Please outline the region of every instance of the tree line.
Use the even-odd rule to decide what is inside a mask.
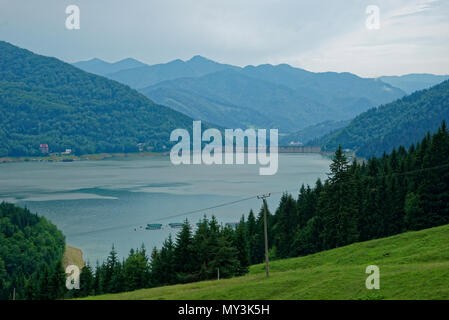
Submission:
[[[349,161],[340,147],[333,158],[327,178],[323,183],[319,178],[313,187],[302,185],[296,198],[286,193],[281,197],[279,205],[274,213],[267,212],[268,239],[270,260],[302,256],[347,245],[356,242],[385,237],[412,230],[419,230],[449,223],[449,133],[444,122],[434,135],[427,134],[421,142],[407,149],[400,147],[379,158],[374,157],[366,161]],[[113,293],[160,286],[214,279],[218,277],[225,278],[247,274],[250,265],[264,262],[263,208],[256,214],[251,210],[235,228],[221,226],[213,216],[210,220],[205,216],[194,230],[187,219],[175,239],[170,236],[160,248],[155,248],[148,254],[144,247],[131,250],[127,258],[120,260],[114,246],[105,262],[92,267],[89,263],[83,268],[80,277],[80,290],[66,291],[64,271],[60,265],[64,247],[64,237],[54,226],[42,217],[32,214],[27,210],[3,203],[0,207],[0,293],[2,299],[12,299],[12,288],[16,288],[16,299],[54,299]]]
[[[449,134],[444,121],[434,135],[427,134],[421,142],[406,150],[403,146],[379,158],[373,157],[366,161],[349,161],[340,147],[336,151],[327,178],[323,183],[319,178],[313,187],[302,185],[297,199],[286,193],[281,197],[279,205],[274,214],[267,212],[269,252],[270,259],[280,259],[302,256],[347,245],[356,242],[385,237],[408,231],[433,227],[449,223]],[[214,217],[209,221],[205,216],[194,233],[187,220],[174,242],[170,235],[160,249],[154,248],[149,258],[144,248],[131,251],[128,258],[122,262],[118,262],[116,251],[112,250],[106,262],[96,267],[94,272],[90,266],[85,267],[81,275],[81,289],[78,296],[126,291],[144,288],[213,279],[217,278],[218,268],[222,278],[247,274],[250,265],[264,262],[263,207],[257,217],[251,209],[246,220],[243,216],[236,229],[220,226]]]
[[[72,291],[75,297],[136,290],[137,289],[214,279],[218,277],[225,278],[242,275],[248,272],[250,263],[249,248],[246,239],[246,225],[243,221],[235,228],[221,226],[214,216],[210,219],[204,217],[198,224],[195,232],[187,219],[174,241],[170,235],[164,242],[160,249],[154,248],[148,256],[144,245],[139,249],[131,250],[127,258],[120,261],[114,246],[105,261],[101,264],[97,264],[94,269],[89,263],[83,268],[80,277],[80,291]]]

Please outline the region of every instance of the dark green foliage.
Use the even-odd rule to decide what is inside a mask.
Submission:
[[[361,157],[381,156],[385,152],[390,153],[396,147],[400,145],[407,148],[419,141],[429,130],[434,134],[443,120],[449,120],[449,80],[444,82],[429,89],[416,92],[397,101],[370,110],[359,115],[346,127],[309,143],[311,145],[320,145],[329,150],[336,150],[339,145],[353,150]]]
[[[408,151],[401,147],[379,158],[372,158],[366,162],[349,162],[340,146],[335,154],[331,165],[328,179],[323,183],[318,179],[314,188],[301,186],[297,201],[290,194],[284,194],[274,216],[267,212],[268,240],[271,259],[285,258],[310,254],[362,241],[389,236],[409,230],[417,230],[449,223],[449,133],[444,122],[434,135],[429,134],[419,143],[411,146]],[[170,235],[160,249],[154,249],[149,260],[144,249],[131,250],[127,259],[119,262],[114,245],[105,263],[96,266],[95,275],[88,264],[81,273],[81,290],[70,294],[75,297],[94,294],[109,293],[204,280],[216,279],[219,271],[221,279],[246,273],[250,264],[263,262],[265,257],[263,207],[256,218],[251,210],[246,221],[243,216],[236,229],[220,226],[215,218],[202,218],[195,231],[185,222],[174,243]],[[65,291],[62,285],[64,276],[60,261],[64,243],[62,235],[44,219],[31,214],[26,210],[6,204],[0,204],[0,288],[4,299],[11,298],[11,288],[17,288],[16,297],[20,299],[58,299],[64,297]],[[35,260],[28,261],[28,256],[22,256],[16,242],[30,241],[35,236],[36,247],[27,253]],[[40,250],[44,244],[54,245],[52,250]],[[44,238],[38,238],[42,234],[33,233],[34,229],[43,231]],[[30,242],[25,248],[33,248]]]
[[[61,232],[52,224],[44,218],[31,213],[27,210],[7,203],[0,203],[0,299],[11,299],[15,287],[15,299],[55,299],[62,298],[64,294],[65,282],[64,270],[62,270],[61,261],[65,246],[65,239]]]
[[[155,104],[144,96],[124,85],[83,71],[56,59],[37,55],[4,42],[0,42],[0,136],[2,143],[0,147],[0,156],[35,156],[40,154],[39,144],[48,144],[51,152],[60,152],[70,147],[77,154],[108,152],[138,152],[138,143],[144,143],[153,150],[162,150],[170,144],[169,134],[174,128],[189,128],[193,124],[191,119],[171,109]]]
[[[201,280],[216,279],[219,272],[221,278],[225,278],[245,274],[250,264],[250,252],[244,219],[236,230],[219,226],[214,216],[210,221],[205,216],[200,222],[194,234],[187,220],[186,220],[174,243],[170,234],[160,249],[154,248],[151,254],[151,260],[147,257],[145,249],[142,244],[141,249],[131,250],[127,258],[121,264],[117,258],[117,253],[114,246],[105,262],[101,266],[98,262],[94,273],[89,265],[83,268],[80,279],[80,290],[72,294],[77,297],[136,290],[137,289],[191,282]],[[42,276],[43,281],[48,277]],[[45,275],[45,270],[40,274]]]
[[[256,254],[257,242],[257,223],[253,210],[250,210],[250,211],[246,225],[247,230],[246,231],[248,239],[249,250],[250,256],[250,264],[256,264],[258,260],[257,253]]]
[[[281,258],[285,258],[291,255],[293,250],[292,246],[295,234],[298,228],[299,222],[297,210],[297,206],[296,202],[291,195],[284,194],[280,201],[279,207],[275,214],[276,219],[276,223],[273,231],[274,233],[274,246],[276,247],[276,251],[277,257]]]
[[[449,223],[449,135],[445,121],[434,135],[427,134],[421,142],[410,147],[408,151],[402,147],[395,149],[388,156],[385,152],[381,158],[373,158],[363,163],[354,162],[350,165],[339,146],[334,156],[330,169],[329,177],[323,185],[319,180],[314,189],[302,185],[297,202],[297,218],[287,205],[290,201],[286,194],[281,198],[281,203],[274,217],[275,223],[268,233],[275,234],[274,243],[270,243],[270,247],[275,247],[276,257],[283,258],[309,254],[346,245],[355,242],[390,236],[409,230],[419,230]],[[292,232],[292,226],[296,226],[296,232]],[[262,262],[261,256],[256,262]]]
[[[328,183],[320,194],[319,203],[319,214],[322,219],[324,232],[323,235],[323,248],[328,249],[343,246],[358,240],[357,219],[357,205],[355,196],[356,188],[347,160],[342,151],[341,146],[336,151],[333,162],[330,166],[331,171],[329,175]]]
[[[83,268],[80,275],[80,290],[75,290],[75,293],[79,296],[84,296],[93,295],[95,292],[95,279],[92,268],[88,262]]]
[[[322,122],[309,126],[299,131],[289,134],[285,136],[281,136],[279,141],[279,145],[286,146],[293,142],[294,143],[302,142],[302,144],[306,144],[313,140],[317,139],[329,133],[333,132],[342,128],[346,126],[350,123],[350,120],[334,121],[336,120],[329,120]]]
[[[189,281],[189,276],[194,270],[195,258],[193,242],[193,237],[191,227],[188,221],[186,220],[183,225],[183,228],[177,236],[174,254],[175,254],[174,263],[175,263],[174,267],[177,271],[179,275],[177,275],[181,282]]]
[[[242,217],[240,222],[236,229],[234,239],[234,246],[237,250],[237,258],[239,262],[239,274],[245,274],[248,272],[250,263],[250,252],[249,239],[247,229],[245,222],[244,217]]]

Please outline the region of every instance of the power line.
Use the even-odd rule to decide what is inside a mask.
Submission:
[[[418,169],[405,172],[401,173],[393,173],[381,176],[368,176],[369,178],[376,179],[388,177],[397,176],[402,176],[417,173],[434,170],[441,169],[447,167],[449,167],[449,163],[443,165],[426,168]]]
[[[182,213],[157,219],[153,220],[154,221],[161,221],[192,214],[204,211],[206,211],[218,208],[227,206],[246,201],[254,199],[257,199],[257,196],[251,196],[253,197],[249,197],[242,199],[238,200],[224,203],[217,205],[201,209],[199,209]]]
[[[257,199],[257,195],[241,199],[220,204],[209,207],[185,212],[177,214],[156,219],[151,220],[155,222],[167,220],[175,218],[189,215],[201,212],[223,207],[255,199]],[[94,233],[104,232],[107,231],[112,231],[127,228],[135,227],[136,223],[131,225],[123,225],[119,226],[88,231],[72,234],[66,235],[72,237],[87,235]]]
[[[177,214],[156,219],[152,220],[155,222],[158,222],[175,218],[180,217],[187,216],[192,214],[224,207],[258,198],[257,195],[245,198],[216,205],[200,209],[184,212]],[[367,176],[368,178],[375,179],[383,178],[393,176],[402,176],[421,172],[440,169],[447,167],[449,167],[449,163],[443,165],[413,170],[401,173],[394,173],[377,177]],[[113,227],[100,229],[67,235],[73,237],[86,235],[108,231],[121,230],[119,229],[130,228],[135,227],[136,224],[124,225]],[[299,187],[298,189],[291,189],[282,191],[270,192],[271,195],[287,193],[299,191]]]

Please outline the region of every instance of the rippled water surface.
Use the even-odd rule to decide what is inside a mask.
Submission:
[[[210,166],[202,165],[192,166],[173,166],[167,156],[118,158],[113,160],[45,163],[41,162],[31,162],[0,164],[0,200],[8,201],[27,207],[55,223],[66,235],[67,243],[83,250],[85,259],[93,263],[97,260],[103,260],[114,243],[121,256],[126,256],[131,248],[139,247],[143,242],[148,249],[159,245],[171,232],[174,236],[177,231],[165,226],[163,230],[151,231],[141,230],[140,226],[153,222],[167,224],[171,222],[182,222],[186,217],[194,223],[205,214],[209,216],[215,215],[220,223],[238,221],[242,214],[247,214],[251,208],[258,212],[261,205],[260,200],[254,199],[223,207],[203,211],[187,215],[183,213],[249,197],[260,193],[290,191],[296,195],[301,183],[313,185],[317,178],[325,178],[328,171],[330,160],[317,154],[279,154],[279,172],[273,176],[260,176],[258,165]],[[281,196],[278,192],[269,199],[269,208],[274,210]]]

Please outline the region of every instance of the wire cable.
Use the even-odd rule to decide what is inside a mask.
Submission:
[[[152,220],[153,222],[158,222],[175,218],[182,217],[201,212],[203,211],[207,211],[228,206],[239,203],[255,199],[257,199],[257,195],[255,196],[247,197],[242,199],[231,201],[208,207],[189,211],[184,212]],[[386,175],[374,177],[366,176],[373,179],[385,178],[391,176],[402,176],[421,172],[440,169],[444,168],[449,167],[449,163],[442,165],[428,168],[424,168],[401,173],[394,173]],[[136,223],[131,225],[124,225],[113,227],[100,229],[67,235],[67,236],[74,237],[86,235],[108,231],[112,231],[127,228],[131,228],[136,226]],[[295,189],[286,190],[282,191],[270,192],[272,195],[288,193],[296,191],[299,192],[299,188]]]

